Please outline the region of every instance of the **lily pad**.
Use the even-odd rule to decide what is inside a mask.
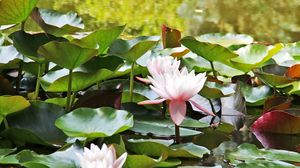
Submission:
[[[22,22],[25,21],[30,14],[33,9],[36,5],[38,1],[38,0],[5,0],[1,1],[0,2],[0,12],[1,10],[0,17],[0,25],[6,25],[17,24]]]
[[[28,102],[24,97],[20,96],[0,96],[0,111],[1,117],[4,117],[10,114],[17,112],[26,108],[30,106],[29,100]]]
[[[38,54],[42,55],[44,57],[49,61],[53,62],[62,67],[65,68],[72,70],[77,67],[88,61],[90,59],[97,54],[97,50],[93,49],[83,48],[74,44],[67,42],[57,42],[53,41],[46,44],[42,46],[38,49]]]
[[[31,16],[31,18],[46,32],[53,35],[57,36],[61,36],[66,34],[70,34],[75,32],[84,28],[84,25],[82,19],[74,12],[69,12],[65,14],[59,12],[54,10],[46,9],[42,9],[36,8],[32,11]]]
[[[180,47],[181,45],[179,41],[181,38],[181,32],[179,30],[168,27],[165,25],[163,25],[162,28],[162,38],[163,48],[171,48]]]
[[[23,31],[17,31],[13,33],[9,36],[13,41],[13,44],[16,49],[22,54],[34,60],[39,62],[43,62],[45,59],[45,58],[38,55],[37,51],[39,47],[51,41],[55,41],[53,40],[60,41],[65,41],[65,39],[63,38],[58,38],[54,36],[48,34],[42,33],[33,34],[29,34]]]
[[[197,41],[198,40],[202,42],[206,42],[216,44],[218,44],[225,47],[229,47],[233,45],[247,45],[253,43],[254,40],[253,39],[251,36],[243,34],[239,34],[225,33],[227,34],[221,33],[211,33],[207,34],[204,34],[197,37]]]
[[[148,156],[144,155],[128,155],[125,163],[123,167],[125,168],[140,167],[174,167],[181,164],[181,161],[178,159],[171,159],[166,160],[166,157],[161,156],[159,159],[154,159]]]
[[[225,158],[229,160],[234,163],[238,161],[258,161],[263,159],[267,160],[276,161],[278,160],[283,161],[298,162],[300,158],[300,154],[295,152],[282,150],[264,149],[258,149],[255,145],[246,143],[242,144],[232,151],[227,151],[225,154]]]
[[[7,117],[7,121],[10,129],[6,129],[2,134],[4,136],[15,141],[17,141],[47,145],[60,145],[64,143],[66,136],[58,129],[54,125],[55,120],[61,116],[65,113],[64,109],[56,105],[48,103],[38,101],[36,102],[32,102],[30,107],[21,111],[17,113],[12,114]],[[20,103],[16,103],[15,105]]]
[[[290,134],[299,134],[300,132],[300,117],[296,116],[295,116],[284,111],[276,110],[272,111],[271,111],[264,114],[253,123],[252,127],[251,127],[253,131],[259,131],[275,133]]]
[[[209,43],[205,42],[201,42],[196,39],[193,37],[186,37],[180,40],[181,44],[182,44],[193,52],[209,61],[213,62],[214,61],[218,61],[224,63],[228,63],[228,60],[232,58],[239,56],[228,49],[220,45],[216,44]]]
[[[117,56],[119,56],[124,59],[130,62],[136,62],[136,60],[146,53],[149,50],[155,46],[158,42],[159,38],[158,38],[155,36],[141,36],[134,39],[128,40],[123,40],[121,39],[117,40],[113,43],[112,44],[109,49],[109,54]]]
[[[20,61],[24,60],[24,56],[18,52],[14,46],[13,45],[10,45],[6,46],[0,46],[0,68],[3,69],[15,68],[18,67]]]
[[[92,33],[80,39],[75,39],[71,42],[85,48],[91,48],[98,49],[98,54],[101,54],[105,52],[112,43],[123,31],[125,27],[126,26],[120,26],[105,30],[99,30]]]
[[[239,56],[232,59],[231,60],[232,65],[237,69],[238,69],[245,72],[249,72],[251,69],[260,67],[266,62],[269,60],[282,49],[283,45],[281,44],[277,44],[274,46],[266,46],[258,44],[253,44],[255,45],[250,45],[243,47],[236,51],[236,52]]]
[[[244,82],[239,82],[240,87],[241,85],[241,89],[243,96],[244,96],[247,103],[247,105],[252,106],[259,106],[263,105],[265,101],[269,96],[273,95],[273,90],[269,87],[265,85],[261,85],[256,87],[251,86],[247,84],[242,83]]]
[[[175,157],[198,158],[202,158],[204,154],[209,154],[210,152],[207,148],[193,144],[194,143],[187,143],[175,145],[171,145],[173,141],[167,140],[157,140],[153,139],[147,140],[139,139],[135,140],[133,139],[129,139],[127,145],[128,149],[133,152],[139,154],[144,154],[149,156],[158,157],[162,155],[163,153],[169,157]]]
[[[228,84],[229,85],[225,85],[219,84],[215,82],[211,82],[207,81],[204,86],[202,90],[200,91],[200,95],[201,95],[207,98],[211,99],[215,99],[217,98],[229,96],[235,93],[235,90],[234,90],[232,85]]]
[[[124,110],[118,110],[108,107],[102,107],[97,109],[85,108],[80,108],[73,111],[63,116],[56,121],[55,125],[63,131],[67,135],[71,137],[85,137],[89,138],[104,137],[108,137],[121,132],[125,131],[133,126],[133,115],[128,112]]]
[[[77,153],[79,154],[83,152],[83,149],[75,145],[74,145],[63,151],[58,151],[49,155],[44,155],[40,154],[40,155],[32,151],[26,150],[19,152],[16,157],[19,161],[22,166],[29,168],[55,168],[78,168],[80,165],[79,160],[76,154]]]

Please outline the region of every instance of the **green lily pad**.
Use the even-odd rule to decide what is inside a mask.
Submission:
[[[21,165],[28,168],[56,168],[78,168],[80,165],[79,160],[76,154],[77,153],[79,154],[83,152],[83,149],[77,146],[74,145],[69,148],[65,150],[61,151],[58,151],[48,155],[44,155],[40,154],[40,155],[32,151],[26,150],[19,152],[16,157],[19,161],[20,165]]]
[[[78,31],[84,28],[84,25],[82,19],[74,12],[69,12],[65,14],[59,12],[54,10],[46,9],[40,9],[36,8],[32,11],[31,16],[31,18],[46,32],[53,35],[57,36],[61,36],[66,34],[70,34]]]
[[[131,151],[138,154],[144,154],[149,156],[158,157],[162,155],[163,153],[169,157],[175,157],[198,158],[202,158],[204,154],[209,154],[210,152],[207,148],[193,144],[194,143],[187,143],[175,145],[170,145],[174,142],[172,140],[168,140],[150,139],[149,140],[145,139],[139,139],[133,140],[135,139],[129,139],[126,146]]]
[[[0,12],[1,10],[0,17],[0,25],[6,25],[17,24],[22,22],[25,21],[30,14],[33,9],[36,5],[38,1],[38,0],[5,0],[1,1],[0,2]]]
[[[205,85],[200,92],[200,96],[201,95],[207,98],[214,99],[218,98],[223,97],[229,96],[235,93],[235,89],[234,91],[232,84],[231,86],[230,84],[226,85],[219,84],[215,82],[208,82],[208,80],[205,84]]]
[[[247,105],[252,106],[259,106],[263,105],[265,101],[269,96],[273,95],[273,90],[269,87],[265,85],[261,85],[256,87],[253,87],[247,84],[245,84],[241,82],[239,82],[240,87],[241,85],[241,89],[243,96],[244,96],[247,103]]]
[[[295,81],[295,79],[289,78],[284,76],[285,72],[287,71],[287,67],[280,66],[275,64],[270,64],[272,65],[267,65],[259,69],[254,69],[253,71],[258,78],[260,79],[266,84],[272,87],[277,87],[277,86],[289,84]]]
[[[141,36],[134,39],[128,40],[123,40],[121,39],[117,40],[113,43],[112,44],[109,49],[109,54],[119,56],[124,59],[130,62],[136,62],[136,60],[146,53],[146,52],[152,48],[157,44],[159,39],[155,36]]]
[[[67,42],[57,42],[53,41],[55,42],[50,42],[42,46],[38,49],[38,54],[42,55],[44,57],[49,61],[53,62],[62,67],[65,68],[73,70],[75,68],[81,65],[86,62],[90,59],[97,54],[97,50],[93,49],[91,49],[83,48],[74,44]]]
[[[15,141],[33,143],[47,145],[60,145],[64,143],[66,136],[58,129],[54,125],[55,120],[61,116],[65,113],[64,109],[56,105],[48,103],[38,101],[36,102],[32,102],[30,107],[21,111],[17,113],[12,114],[7,117],[7,121],[10,129],[6,129],[2,134],[4,136]],[[14,106],[18,104],[17,102]]]
[[[233,163],[237,163],[239,161],[255,161],[263,159],[266,160],[270,160],[275,161],[279,160],[282,161],[299,162],[300,158],[300,154],[296,152],[282,150],[266,149],[258,149],[255,145],[246,143],[242,144],[232,151],[227,151],[225,154],[225,158],[229,160]]]
[[[16,49],[22,54],[38,62],[44,62],[45,60],[45,58],[38,55],[37,51],[39,47],[51,41],[57,40],[58,41],[63,41],[66,39],[62,38],[58,38],[54,36],[47,34],[43,33],[33,34],[29,34],[23,31],[17,31],[13,33],[9,36],[13,41],[13,44]]]
[[[255,45],[250,45],[243,47],[236,51],[236,52],[239,56],[232,59],[231,60],[232,65],[237,69],[238,69],[245,72],[249,72],[251,69],[260,67],[266,62],[269,60],[282,49],[283,45],[281,44],[277,44],[274,46],[266,46],[258,44],[253,44]]]
[[[232,58],[239,56],[228,49],[220,45],[216,44],[209,43],[205,42],[201,42],[197,40],[193,37],[186,37],[180,40],[181,44],[182,44],[193,52],[211,62],[216,61],[229,64],[228,63],[228,60]]]
[[[98,54],[101,54],[105,52],[112,43],[123,31],[125,27],[126,26],[118,26],[113,28],[105,30],[99,30],[92,33],[80,39],[75,39],[71,42],[85,48],[91,48],[98,49]]]
[[[171,159],[165,160],[167,159],[162,156],[158,159],[154,159],[148,156],[144,155],[128,155],[125,163],[123,166],[124,168],[141,167],[146,167],[144,168],[153,167],[175,167],[181,164],[181,161],[178,159]]]
[[[17,112],[26,108],[30,106],[29,100],[28,102],[24,97],[20,96],[0,96],[0,113],[1,117],[4,117],[10,114]]]
[[[204,34],[197,37],[197,41],[198,40],[202,42],[206,42],[216,44],[218,44],[225,47],[229,47],[233,45],[247,45],[253,43],[254,40],[253,39],[251,36],[243,34],[239,34],[225,33],[227,34],[221,33],[211,33],[207,34]]]
[[[254,168],[252,167],[259,168],[295,168],[299,167],[292,164],[286,162],[280,161],[278,161],[274,160],[276,161],[262,160],[257,160],[253,161],[248,161],[244,163],[241,163],[235,166],[238,168]]]
[[[73,137],[86,137],[90,138],[101,137],[108,137],[121,132],[125,131],[133,126],[133,115],[128,112],[124,110],[118,110],[108,107],[102,107],[97,109],[85,108],[80,108],[73,111],[63,116],[56,121],[55,125],[63,131],[67,135]]]

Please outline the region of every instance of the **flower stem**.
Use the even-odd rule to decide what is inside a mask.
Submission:
[[[20,87],[22,76],[23,66],[23,62],[21,62],[19,63],[18,74],[16,84],[16,91],[18,95],[19,93]]]
[[[213,113],[216,114],[216,113],[212,100],[208,98],[208,100],[209,102]]]
[[[212,61],[209,61],[213,72],[214,77],[217,78],[217,72],[216,72]]]
[[[178,145],[179,144],[181,143],[180,134],[180,126],[179,126],[175,124],[175,141]]]
[[[163,101],[162,108],[162,118],[165,119],[166,117],[167,104],[166,101]]]
[[[71,108],[71,97],[72,83],[72,69],[70,69],[69,72],[69,76],[68,87],[67,96],[66,107],[66,111],[69,112]]]
[[[134,69],[135,63],[133,62],[131,67],[130,80],[130,102],[134,101],[133,100],[133,92],[134,78]]]
[[[25,29],[25,22],[24,20],[21,24],[21,30],[24,31]]]
[[[36,84],[34,95],[33,99],[36,100],[37,100],[38,96],[39,96],[40,82],[41,72],[43,64],[41,63],[39,63],[38,68],[38,72]]]
[[[7,117],[3,117],[3,120],[5,128],[6,129],[10,128],[9,127],[8,122],[6,118]]]

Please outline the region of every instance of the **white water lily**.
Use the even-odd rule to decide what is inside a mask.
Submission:
[[[192,100],[192,97],[196,96],[203,87],[206,80],[206,74],[202,73],[195,75],[194,71],[188,72],[185,66],[181,71],[166,72],[163,74],[157,74],[152,77],[148,77],[152,85],[150,86],[152,90],[158,94],[162,98],[155,100],[148,100],[138,103],[143,105],[148,104],[157,104],[167,100],[169,103],[169,110],[171,118],[176,125],[180,125],[184,119],[186,114],[186,100],[192,104],[199,109],[211,115],[215,115],[211,112],[210,112]]]
[[[77,155],[80,161],[80,164],[81,168],[122,168],[122,166],[125,162],[126,161],[127,153],[122,154],[117,160],[116,158],[116,154],[115,150],[113,146],[107,147],[106,144],[103,144],[101,149],[101,151],[99,147],[93,144],[92,143],[90,148],[91,149],[89,149],[85,147],[84,150],[83,154],[78,154],[77,152]]]

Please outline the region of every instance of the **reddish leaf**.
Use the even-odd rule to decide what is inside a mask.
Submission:
[[[179,41],[181,38],[181,32],[179,30],[170,28],[165,25],[163,25],[162,28],[162,36],[163,48],[171,48],[180,47],[181,45]]]
[[[285,75],[288,77],[295,78],[296,79],[300,79],[300,64],[295,64],[297,65],[294,65],[289,68],[288,69]]]
[[[268,112],[264,114],[255,121],[252,126],[252,131],[270,132],[273,133],[292,134],[299,134],[300,132],[300,117],[295,116],[288,113],[284,111],[278,110],[273,110],[275,111]]]
[[[287,97],[283,96],[273,96],[269,97],[265,102],[264,107],[264,113],[275,110],[284,110],[288,109],[291,105],[292,100]]]

